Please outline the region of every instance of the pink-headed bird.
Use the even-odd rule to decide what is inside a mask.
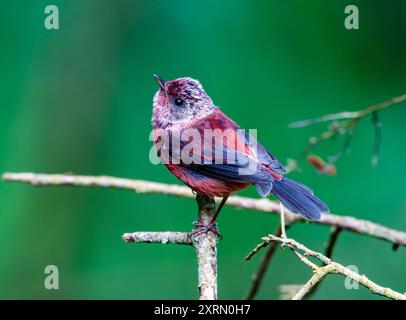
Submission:
[[[253,137],[245,135],[246,140],[241,139],[241,135],[235,133],[234,142],[224,141],[222,152],[232,151],[243,154],[255,163],[255,170],[249,174],[241,174],[244,164],[238,161],[229,162],[225,158],[222,163],[214,162],[208,163],[204,161],[199,162],[185,163],[179,156],[179,152],[170,153],[172,158],[177,157],[177,163],[169,161],[165,163],[170,172],[193,190],[211,197],[221,197],[222,199],[210,224],[206,226],[199,226],[197,234],[210,231],[219,234],[215,226],[215,220],[230,194],[254,184],[260,196],[265,197],[272,193],[292,212],[298,214],[310,220],[320,220],[321,213],[329,210],[326,204],[316,197],[311,189],[290,179],[283,177],[286,172],[283,166],[275,157],[255,140],[256,152],[252,152],[251,144],[247,141]],[[241,129],[238,125],[215,106],[211,98],[207,95],[199,81],[191,78],[183,78],[167,81],[155,75],[159,88],[153,99],[153,110],[152,123],[153,129],[165,130],[180,137],[185,130],[195,129],[203,136],[206,129],[237,132]],[[203,148],[199,146],[195,150],[201,150],[197,157],[202,160],[206,159]],[[202,143],[202,140],[198,140],[190,143]],[[167,148],[172,149],[172,144],[168,144]],[[158,139],[154,142],[157,146]]]

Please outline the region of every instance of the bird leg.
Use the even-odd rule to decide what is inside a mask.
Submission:
[[[201,223],[196,223],[193,225],[197,228],[191,232],[189,236],[196,236],[202,234],[206,234],[210,231],[212,232],[220,238],[222,239],[222,236],[218,230],[215,222],[219,214],[227,200],[229,196],[225,196],[217,208],[215,213],[212,218],[209,224],[205,225]]]
[[[218,230],[215,223],[211,223],[207,225],[205,225],[201,223],[194,223],[194,226],[197,228],[188,234],[191,236],[193,236],[195,237],[202,234],[206,234],[210,231],[220,238],[222,239],[223,238],[219,231]]]

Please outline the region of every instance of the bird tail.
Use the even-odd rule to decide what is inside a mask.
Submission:
[[[329,210],[328,206],[314,195],[311,189],[301,184],[289,179],[283,177],[280,181],[274,180],[273,185],[272,193],[277,196],[284,206],[292,212],[301,215],[309,220],[319,220],[322,212],[328,212]]]

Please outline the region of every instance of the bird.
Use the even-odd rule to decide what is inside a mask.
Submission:
[[[212,232],[221,237],[216,225],[216,219],[230,195],[237,191],[241,190],[253,185],[261,197],[276,196],[288,210],[303,217],[308,220],[319,220],[322,213],[329,212],[329,208],[325,203],[315,196],[313,191],[306,186],[283,176],[287,172],[282,164],[250,134],[246,133],[241,127],[216,106],[199,81],[189,77],[184,77],[166,81],[160,76],[154,75],[159,87],[153,98],[152,124],[154,147],[157,155],[171,173],[194,191],[210,197],[218,197],[222,198],[209,224],[205,225],[197,225],[193,235]],[[204,135],[211,131],[228,132],[226,136],[216,142],[212,141],[206,142]],[[238,155],[231,160],[230,154]]]

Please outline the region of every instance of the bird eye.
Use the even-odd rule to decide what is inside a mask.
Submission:
[[[183,104],[183,100],[179,99],[176,99],[174,102],[176,106],[181,106]]]

